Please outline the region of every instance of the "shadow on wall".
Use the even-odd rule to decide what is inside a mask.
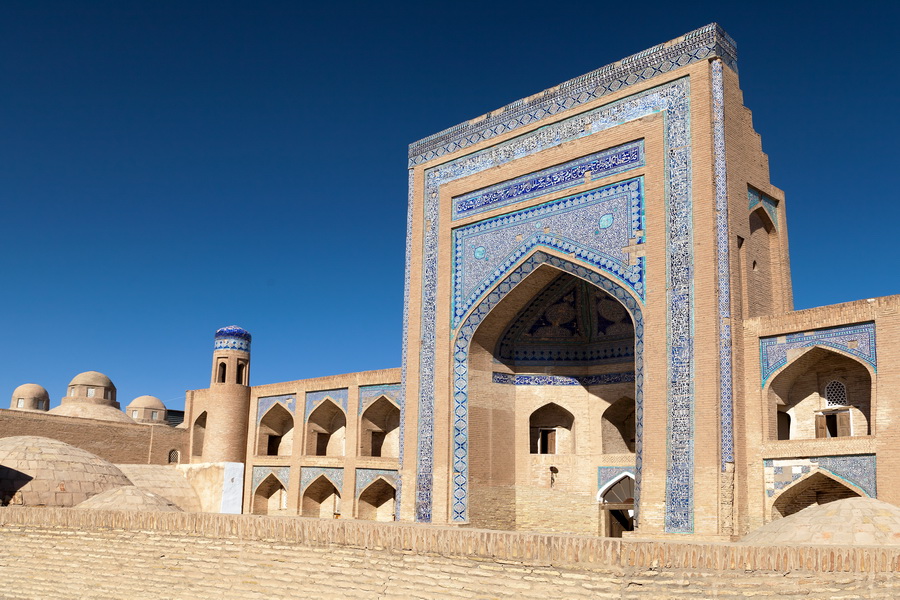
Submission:
[[[19,505],[24,504],[20,491],[24,487],[33,480],[33,477],[15,469],[0,465],[0,506]]]

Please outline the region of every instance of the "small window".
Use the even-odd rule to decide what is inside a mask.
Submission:
[[[848,406],[849,404],[845,386],[842,382],[835,380],[827,384],[825,388],[826,405],[829,407],[836,406]]]
[[[48,410],[48,402],[50,401],[43,400],[39,400],[38,403],[37,408],[40,410]]]
[[[168,454],[168,462],[171,464],[179,463],[180,457],[180,452],[175,449],[171,449]]]
[[[159,415],[158,411],[152,411],[151,414],[151,419],[154,420],[158,420],[159,416]]]
[[[95,395],[95,388],[91,387],[90,386],[87,390],[87,397],[94,397]]]
[[[539,454],[556,454],[556,428],[551,429],[540,429],[539,448]]]
[[[17,403],[17,407],[19,408],[23,408],[25,403],[25,399],[23,398],[18,398]]]
[[[220,362],[218,368],[217,383],[225,383],[226,379],[226,362]]]
[[[108,400],[112,399],[111,398],[111,390],[105,390],[104,393],[104,398]]]
[[[75,395],[75,387],[73,386],[69,388],[69,397],[74,397]]]
[[[139,411],[137,410],[133,410],[131,416],[136,419],[137,418],[138,418]]]

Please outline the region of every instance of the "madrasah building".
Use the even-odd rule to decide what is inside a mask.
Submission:
[[[400,368],[251,386],[251,334],[233,325],[216,331],[208,388],[187,392],[183,415],[144,395],[120,410],[111,379],[95,371],[75,377],[60,405],[50,411],[47,391],[31,383],[14,391],[10,410],[0,410],[0,504],[72,505],[131,486],[164,498],[171,509],[384,520],[610,536],[687,534],[710,539],[734,539],[806,507],[849,497],[876,498],[900,506],[900,431],[890,425],[900,417],[900,368],[892,359],[900,350],[900,296],[793,311],[785,194],[769,181],[768,161],[739,88],[735,43],[719,26],[709,25],[414,143],[410,147],[402,364]],[[67,451],[120,472],[99,483],[70,464],[25,481],[8,474],[36,456],[65,463]],[[55,477],[81,477],[84,492],[61,494]]]

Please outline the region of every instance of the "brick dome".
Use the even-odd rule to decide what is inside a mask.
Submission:
[[[113,464],[87,451],[53,439],[35,436],[16,436],[0,439],[0,506],[11,505],[72,507],[99,493],[131,484],[127,477]]]
[[[871,498],[858,497],[834,501],[821,505],[813,505],[787,517],[777,520],[755,530],[743,538],[740,542],[757,545],[860,545],[900,545],[900,508],[891,504]]]

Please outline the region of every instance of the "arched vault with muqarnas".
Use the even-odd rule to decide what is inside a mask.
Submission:
[[[454,342],[454,478],[452,486],[454,518],[491,528],[598,531],[595,470],[605,446],[600,425],[602,414],[623,397],[633,398],[634,446],[640,466],[640,431],[643,335],[643,320],[639,299],[607,275],[542,250],[534,252],[507,274],[468,314],[457,331]],[[543,506],[539,515],[524,508],[531,504]]]

